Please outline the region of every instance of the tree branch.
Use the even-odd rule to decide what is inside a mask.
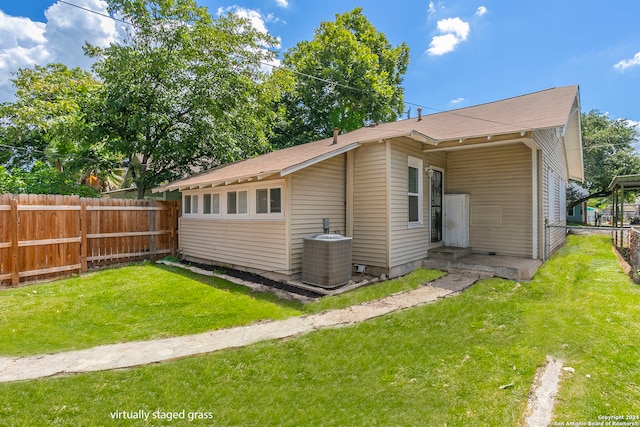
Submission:
[[[567,209],[570,209],[580,204],[589,200],[590,199],[600,197],[606,197],[610,196],[613,192],[612,190],[605,190],[603,189],[595,193],[590,194],[573,202],[570,203],[567,207]]]

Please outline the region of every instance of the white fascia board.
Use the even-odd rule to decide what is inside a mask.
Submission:
[[[415,130],[411,130],[406,136],[416,141],[423,143],[427,143],[433,145],[437,145],[440,141],[433,138],[427,135]]]
[[[353,143],[343,147],[308,160],[298,164],[289,167],[284,169],[280,172],[280,176],[283,177],[313,165],[332,158],[336,156],[340,155],[357,148],[362,145],[359,143]]]

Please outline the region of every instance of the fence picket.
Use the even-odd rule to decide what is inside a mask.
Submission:
[[[41,280],[67,276],[76,272],[83,273],[95,267],[143,259],[153,259],[177,252],[176,239],[178,202],[143,200],[86,199],[74,196],[18,195],[0,195],[0,280],[16,285],[22,280]]]

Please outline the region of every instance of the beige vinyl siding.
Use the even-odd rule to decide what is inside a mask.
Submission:
[[[429,195],[428,191],[429,183],[428,174],[424,173],[424,169],[428,164],[422,152],[421,143],[402,140],[391,144],[390,205],[390,268],[426,258],[429,241]],[[409,156],[423,160],[423,190],[423,202],[422,206],[423,216],[422,226],[409,228],[408,217],[408,160]]]
[[[565,229],[561,227],[566,225],[566,212],[561,212],[560,206],[561,192],[567,191],[561,184],[567,184],[567,166],[563,142],[560,133],[560,129],[548,129],[535,131],[532,136],[533,141],[543,151],[542,162],[540,169],[542,177],[542,195],[541,199],[543,220],[553,218],[552,225],[557,226],[549,228],[548,232],[543,233],[549,241],[544,242],[546,253],[550,254],[561,245],[565,242]],[[550,186],[553,186],[553,204],[549,204]],[[552,175],[554,182],[549,182]],[[553,214],[549,211],[553,208]]]
[[[445,188],[444,189],[446,193],[446,169],[447,153],[445,152],[436,152],[434,153],[427,153],[427,155],[424,166],[425,168],[431,166],[445,170],[445,183],[444,181]]]
[[[366,144],[354,151],[354,165],[353,212],[353,263],[386,268],[388,267],[388,257],[387,176],[387,144],[383,142]]]
[[[266,272],[275,271],[281,273],[288,273],[286,251],[285,220],[265,220],[261,221],[191,219],[182,217],[179,224],[180,248],[184,256],[197,258],[210,261],[215,264],[220,264]]]
[[[447,169],[445,177],[448,193],[470,193],[470,244],[474,252],[483,253],[495,252],[500,255],[531,257],[532,253],[532,151],[521,142],[507,145],[452,151],[447,154]]]
[[[346,233],[345,209],[346,155],[341,155],[304,169],[293,174],[290,179],[291,187],[291,266],[293,273],[300,272],[302,263],[303,241],[304,237],[323,232],[323,218],[330,218],[330,232]]]

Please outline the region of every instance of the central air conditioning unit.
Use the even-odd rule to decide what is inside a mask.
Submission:
[[[334,288],[345,284],[349,282],[351,278],[352,262],[352,238],[343,236],[338,234],[317,234],[303,238],[302,276],[301,280],[305,283],[325,288]]]

